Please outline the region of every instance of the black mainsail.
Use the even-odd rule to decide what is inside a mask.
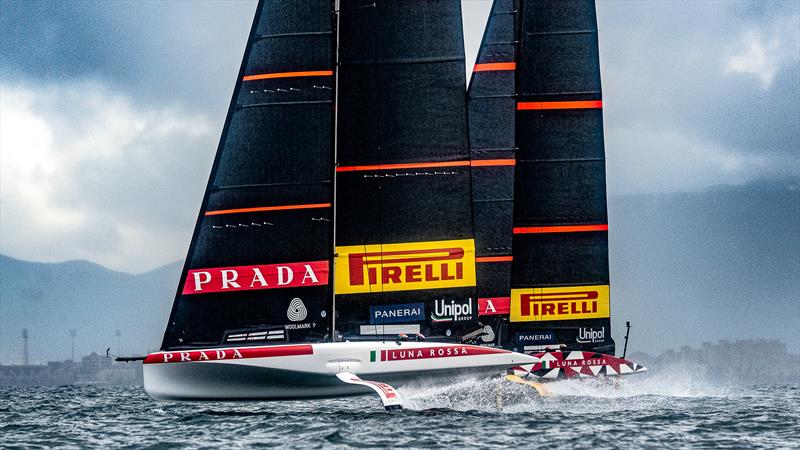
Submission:
[[[515,108],[516,28],[517,6],[515,0],[496,0],[492,6],[468,90],[468,107],[470,147],[472,163],[472,183],[476,254],[477,288],[480,320],[492,328],[486,339],[502,344],[509,312],[509,299],[512,258],[512,223],[515,154],[516,146],[514,131]]]
[[[602,106],[595,4],[593,0],[568,0],[556,2],[533,0],[522,0],[520,7],[520,40],[517,53],[516,156],[510,326],[513,347],[526,350],[549,344],[566,344],[569,348],[614,353],[614,343],[610,334],[607,222]]]
[[[161,349],[324,340],[329,335],[332,291],[329,275],[332,253],[332,126],[333,72],[332,4],[330,0],[262,0],[258,5],[239,74]]]
[[[373,339],[377,336],[421,333],[431,338],[455,339],[476,327],[477,315],[469,153],[467,138],[464,56],[460,1],[426,1],[410,3],[404,0],[361,1],[344,0],[340,3],[337,111],[336,224],[336,331],[348,339]]]

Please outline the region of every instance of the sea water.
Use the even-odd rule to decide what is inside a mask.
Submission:
[[[557,382],[549,385],[555,396],[540,398],[528,387],[495,380],[456,380],[448,386],[411,386],[400,390],[408,406],[404,411],[385,411],[376,396],[365,396],[326,400],[277,402],[162,402],[149,399],[142,388],[95,385],[51,387],[0,387],[0,447],[17,447],[242,448],[257,447],[336,448],[358,447],[451,448],[499,447],[506,448],[625,448],[658,447],[800,448],[800,388],[796,385],[739,385],[695,379],[688,373],[678,376],[629,375],[618,382],[597,380]]]

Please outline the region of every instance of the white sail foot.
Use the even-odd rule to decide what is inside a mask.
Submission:
[[[516,375],[509,374],[505,376],[506,380],[511,382],[528,386],[533,387],[537,391],[540,396],[545,397],[550,397],[554,395],[544,384],[526,380]]]
[[[403,401],[396,389],[385,383],[360,379],[357,375],[347,372],[340,372],[335,375],[344,383],[366,386],[374,390],[380,397],[386,410],[403,409]]]

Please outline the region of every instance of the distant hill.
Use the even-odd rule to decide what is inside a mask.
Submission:
[[[77,329],[76,358],[92,352],[104,353],[107,346],[116,347],[115,329],[121,331],[121,346],[123,351],[137,353],[158,348],[168,317],[181,266],[176,262],[140,275],[134,275],[113,271],[86,261],[73,261],[58,263],[40,263],[28,262],[0,255],[0,363],[22,362],[22,350],[21,329],[29,329],[29,351],[32,362],[67,359],[70,355],[69,329]]]
[[[777,339],[788,344],[788,351],[798,353],[800,349],[800,182],[790,182],[715,188],[706,192],[654,195],[618,196],[609,198],[613,333],[621,351],[625,319],[633,323],[630,350],[656,354],[670,348],[721,339]],[[115,346],[114,330],[122,331],[121,348],[126,353],[138,353],[158,348],[167,320],[182,265],[176,262],[139,276],[116,272],[82,260],[52,264],[26,262],[0,255],[0,363],[21,361],[21,328],[29,328],[31,361],[59,360],[70,357],[69,329],[78,329],[76,357]]]

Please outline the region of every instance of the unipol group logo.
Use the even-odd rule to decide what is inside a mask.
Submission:
[[[281,288],[327,285],[329,269],[328,261],[315,261],[278,264],[197,269],[190,270],[187,275],[182,292],[183,295]]]
[[[434,241],[413,243],[381,244],[337,247],[335,288],[337,294],[348,294],[391,291],[419,290],[475,286],[474,240],[464,240]]]
[[[592,328],[579,328],[578,335],[576,339],[577,343],[601,343],[605,341],[605,327],[601,327],[600,331]]]
[[[431,321],[436,323],[447,322],[453,322],[468,321],[473,319],[473,299],[469,297],[466,301],[460,300],[461,301],[442,299],[435,299],[434,310],[431,314]]]
[[[510,321],[515,322],[565,320],[609,317],[609,289],[608,285],[592,286],[555,287],[516,289],[511,289],[511,306]]]

